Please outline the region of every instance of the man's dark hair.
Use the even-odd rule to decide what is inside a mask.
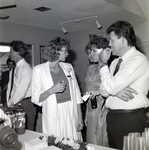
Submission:
[[[27,46],[24,42],[20,41],[13,41],[10,43],[10,47],[12,47],[15,52],[18,52],[21,57],[25,58],[27,54],[28,47]]]
[[[132,25],[126,21],[118,21],[114,23],[107,29],[106,33],[107,31],[107,34],[109,34],[114,31],[114,32],[119,39],[121,36],[125,37],[128,42],[128,45],[131,46],[136,46],[136,36]]]

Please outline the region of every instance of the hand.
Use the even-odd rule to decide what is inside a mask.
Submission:
[[[82,130],[84,125],[83,124],[82,115],[79,114],[77,124],[77,132],[78,132]]]
[[[91,95],[90,98],[94,98],[95,96],[100,94],[100,85],[98,84],[94,84],[92,87]]]
[[[3,88],[3,90],[6,90],[8,85],[7,83]]]
[[[66,84],[67,86],[66,81],[63,80],[59,82],[53,86],[51,88],[52,93],[56,93],[60,92],[60,93],[64,92],[65,88],[66,90]]]
[[[94,84],[92,88],[93,92],[95,89],[95,91],[100,90],[100,85],[98,84]]]
[[[136,91],[132,88],[130,87],[128,87],[124,89],[116,95],[116,96],[124,101],[126,101],[126,102],[134,98],[134,95],[132,94],[138,94],[137,91]]]
[[[106,91],[103,85],[104,84],[100,84],[100,95],[106,98],[109,96],[108,92]]]
[[[100,94],[100,91],[92,91],[90,97],[88,98],[92,99],[96,98],[94,97]]]
[[[99,56],[99,59],[101,63],[107,63],[111,55],[111,49],[109,48],[105,48],[107,49],[102,50]]]

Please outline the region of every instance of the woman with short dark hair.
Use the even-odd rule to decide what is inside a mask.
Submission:
[[[87,108],[86,112],[85,123],[87,127],[86,140],[89,143],[95,144],[97,145],[108,146],[108,141],[106,127],[106,117],[107,111],[105,108],[104,104],[105,100],[101,95],[101,92],[105,97],[108,96],[108,95],[106,91],[101,91],[101,80],[100,71],[99,73],[101,63],[99,60],[100,53],[101,51],[105,51],[110,58],[111,53],[111,49],[109,47],[109,40],[106,38],[101,36],[97,36],[92,39],[91,39],[86,47],[85,51],[87,54],[90,62],[87,68],[85,80],[86,86],[86,92],[90,94],[90,96],[87,103]],[[92,97],[93,93],[95,95],[96,95],[93,99]],[[98,94],[95,93],[97,92]]]

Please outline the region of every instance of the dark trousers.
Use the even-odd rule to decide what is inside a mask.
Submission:
[[[36,109],[34,105],[31,101],[31,98],[27,98],[25,99],[24,99],[20,102],[22,107],[23,107],[24,110],[26,114],[26,129],[31,130],[35,130],[35,121]]]
[[[122,113],[112,112],[109,111],[107,115],[107,128],[108,138],[109,146],[112,148],[114,148],[122,150],[123,148],[123,137],[127,135],[132,132],[138,132],[142,133],[143,132],[145,127],[147,127],[147,117],[144,109],[141,109],[138,111],[126,113]]]

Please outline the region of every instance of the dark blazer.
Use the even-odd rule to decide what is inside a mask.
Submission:
[[[9,80],[9,71],[4,71],[6,72],[2,72],[1,79],[1,84],[0,84],[2,91],[1,99],[1,103],[4,105],[6,102],[6,95],[7,89],[4,89],[5,85],[7,85]]]

